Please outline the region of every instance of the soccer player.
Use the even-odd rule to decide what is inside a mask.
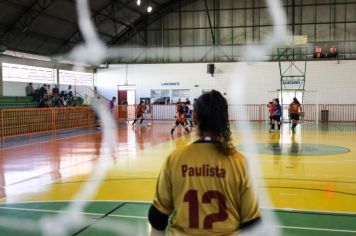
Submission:
[[[269,112],[269,118],[270,120],[269,125],[273,124],[272,123],[272,119],[274,112],[274,106],[272,101],[267,104],[267,105]]]
[[[187,123],[189,123],[190,128],[193,128],[194,125],[193,124],[192,115],[193,117],[193,112],[190,108],[186,116],[187,120]]]
[[[141,119],[140,123],[141,125],[144,119],[144,113],[146,109],[146,105],[145,105],[144,101],[141,101],[137,108],[136,118],[132,124],[133,127],[134,125],[137,121],[139,119]]]
[[[189,130],[187,126],[187,121],[186,114],[185,114],[183,106],[181,106],[177,109],[179,109],[176,114],[176,121],[174,126],[171,130],[171,136],[174,132],[176,127],[177,128],[180,125],[184,128],[187,134],[189,133]]]
[[[281,126],[282,107],[279,103],[279,99],[277,98],[276,97],[273,101],[274,112],[272,118],[271,130],[273,131],[275,128],[275,124],[277,124],[278,128],[279,131],[281,127]]]
[[[201,95],[194,104],[193,119],[197,126],[199,139],[193,143],[173,151],[166,160],[161,170],[157,183],[156,192],[153,203],[149,209],[148,218],[152,228],[151,235],[158,235],[167,230],[167,235],[231,235],[236,233],[241,229],[248,229],[260,221],[260,211],[250,181],[245,158],[241,153],[237,152],[231,141],[231,132],[229,126],[227,101],[219,92],[212,90],[211,92]]]
[[[293,98],[293,102],[290,104],[289,108],[289,112],[290,118],[292,121],[292,128],[291,128],[293,133],[295,133],[295,129],[300,119],[301,104],[300,103],[297,98]]]

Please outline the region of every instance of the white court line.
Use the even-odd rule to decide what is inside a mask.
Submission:
[[[69,214],[74,212],[67,211],[53,210],[39,209],[25,208],[7,207],[0,207],[0,209],[8,210],[23,211],[37,212],[56,213],[62,213]],[[107,216],[113,217],[126,218],[148,219],[146,218],[148,217],[140,216],[120,215],[116,214],[111,214]],[[93,213],[81,212],[81,214],[86,215],[98,216],[102,216],[106,214],[104,213]]]
[[[291,158],[295,157],[296,159],[297,160],[278,160],[278,162],[288,163],[292,162],[301,163],[319,163],[323,164],[330,163],[356,163],[356,160],[336,160],[338,159],[332,160],[305,160],[308,158],[314,158],[327,157],[331,157],[331,155],[313,156],[308,156],[306,159],[302,160],[300,159],[305,157],[306,156],[288,156],[286,155],[285,157]],[[264,159],[259,161],[263,162],[276,162],[275,160],[271,159]],[[269,157],[272,158],[274,157]],[[297,159],[298,157],[299,159]]]
[[[82,136],[96,134],[96,133],[100,133],[98,130],[97,132],[93,131],[95,132],[84,134],[80,134],[68,137],[58,138],[54,138],[53,140],[49,140],[37,142],[31,143],[15,146],[3,148],[0,148],[0,150],[8,150],[12,149],[21,148],[25,147],[39,144],[52,143],[56,141],[66,139],[77,138]]]
[[[345,215],[356,216],[356,212],[335,211],[323,211],[313,210],[303,209],[285,208],[274,208],[266,207],[262,207],[259,209],[266,210],[279,211],[283,211],[291,213],[311,213],[320,214],[337,215]]]
[[[69,199],[71,200],[48,200],[32,201],[14,202],[8,202],[0,203],[0,208],[1,206],[1,205],[18,204],[22,204],[41,203],[53,203],[64,202],[68,203],[75,202],[103,202],[124,203],[147,203],[152,204],[152,201],[148,201],[142,200],[143,201],[135,200],[122,200],[118,199],[108,200],[73,200]]]
[[[335,232],[352,233],[356,233],[356,230],[348,230],[336,229],[320,228],[303,227],[289,226],[272,226],[276,228],[294,229],[305,230],[316,231],[320,231]]]
[[[302,230],[319,231],[335,232],[352,233],[356,233],[356,230],[347,230],[339,229],[319,228],[306,227],[288,226],[272,226],[277,228],[294,229]],[[0,209],[10,210],[27,211],[38,212],[59,213],[66,213],[68,214],[73,212],[63,211],[54,210],[36,209],[23,208],[5,207],[0,207]],[[141,219],[146,219],[148,218],[143,216],[139,216],[121,215],[111,214],[107,216],[110,217],[124,218]],[[82,212],[83,215],[87,215],[102,216],[104,215],[104,213],[100,214],[101,213],[88,213]]]
[[[293,213],[307,213],[324,214],[345,215],[356,216],[356,212],[337,211],[313,210],[307,209],[285,208],[280,208],[264,207],[260,207],[261,210],[283,211]],[[127,200],[117,199],[109,200],[111,199],[107,200],[75,200],[77,201],[91,202],[92,203],[99,202],[126,203],[131,203],[148,204],[152,204],[152,201],[142,200]],[[44,203],[68,203],[68,204],[74,201],[74,200],[42,200],[40,201],[34,201],[12,202],[8,202],[0,203],[0,209],[3,208],[1,205],[19,204],[23,204]]]

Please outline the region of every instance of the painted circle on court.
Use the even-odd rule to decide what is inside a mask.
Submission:
[[[320,156],[335,155],[350,152],[348,148],[338,146],[318,144],[314,144],[302,143],[304,144],[296,143],[283,144],[279,143],[259,143],[255,145],[241,145],[237,146],[237,149],[243,152],[246,152],[262,154],[276,155],[297,156]]]

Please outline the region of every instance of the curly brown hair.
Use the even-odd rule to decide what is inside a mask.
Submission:
[[[215,90],[209,92],[202,95],[195,101],[194,106],[194,112],[197,117],[198,123],[198,134],[200,137],[202,133],[208,133],[212,136],[211,138],[213,143],[218,151],[228,156],[236,152],[236,150],[231,141],[231,134],[228,117],[228,105],[226,100],[221,94],[221,93]]]

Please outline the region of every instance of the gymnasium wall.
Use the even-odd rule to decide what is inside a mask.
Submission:
[[[58,65],[51,61],[46,61],[33,59],[23,58],[11,57],[13,56],[0,55],[0,95],[5,96],[26,96],[25,90],[27,83],[7,81],[2,81],[2,63],[9,63],[23,65],[39,67],[52,68],[57,68],[65,70],[72,70],[74,69],[73,65],[62,63]],[[33,86],[35,89],[43,85],[43,83],[33,83]],[[83,69],[87,72],[93,72],[92,68],[87,67]],[[50,84],[53,89],[54,84]]]
[[[216,72],[213,78],[207,72],[207,64],[149,64],[127,65],[110,65],[108,69],[102,69],[97,72],[95,76],[95,82],[98,89],[105,97],[117,96],[118,85],[123,85],[126,81],[131,85],[136,85],[136,101],[138,102],[140,97],[150,97],[150,89],[191,89],[191,99],[200,95],[203,90],[216,89],[225,94],[230,103],[237,104],[242,102],[236,100],[236,86],[242,85],[239,76],[246,67],[248,72],[244,86],[245,98],[245,103],[250,104],[261,104],[266,103],[269,91],[275,91],[279,88],[280,79],[278,62],[257,62],[255,63],[216,63]],[[306,90],[318,91],[320,104],[356,104],[356,61],[348,60],[343,60],[339,61],[307,61]],[[167,85],[167,83],[176,83],[179,82],[179,85]]]

